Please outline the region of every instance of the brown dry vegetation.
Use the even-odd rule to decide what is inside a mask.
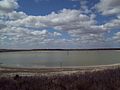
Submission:
[[[12,77],[1,77],[0,80],[0,90],[120,90],[120,68],[115,68],[117,69],[110,69],[99,71],[89,72],[83,73],[85,74],[80,73],[76,73],[65,75],[61,75],[45,76],[29,76],[31,77],[25,76],[17,76],[19,75]]]

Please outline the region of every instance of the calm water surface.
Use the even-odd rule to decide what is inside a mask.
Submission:
[[[39,67],[64,67],[65,65],[65,67],[69,66],[67,67],[76,66],[85,66],[96,65],[100,65],[113,64],[120,63],[120,51],[113,50],[111,51],[68,51],[70,52],[66,51],[38,51],[22,52],[10,52],[0,53],[0,63],[4,63],[1,65],[5,66],[18,67],[30,67],[34,68]]]

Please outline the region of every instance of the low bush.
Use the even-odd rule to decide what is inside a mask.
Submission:
[[[28,76],[21,77],[18,75],[17,75],[14,77],[1,77],[0,80],[0,90],[120,90],[120,68],[116,68],[118,69],[110,69],[101,71],[87,72],[83,74],[79,73],[77,73],[69,75],[62,75],[46,76],[34,76],[26,77]]]

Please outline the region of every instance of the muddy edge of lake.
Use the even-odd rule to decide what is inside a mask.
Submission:
[[[99,71],[103,70],[110,69],[120,68],[120,64],[112,64],[110,65],[103,65],[91,66],[87,66],[71,67],[63,67],[59,68],[61,67],[47,68],[26,68],[10,67],[0,67],[0,77],[12,77],[16,75],[25,76],[49,76],[53,75],[51,76],[56,75],[67,75],[71,74],[78,73],[84,74],[86,72],[90,72]]]

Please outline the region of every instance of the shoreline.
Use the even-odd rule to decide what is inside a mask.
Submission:
[[[66,68],[71,69],[73,69],[71,68],[75,69],[79,68],[80,69],[95,68],[99,68],[108,67],[113,67],[120,66],[120,63],[115,63],[117,64],[107,64],[99,65],[95,65],[81,66],[66,66],[58,67],[60,66],[56,67],[14,67],[4,66],[0,66],[0,68],[4,68],[8,69],[6,68],[13,69],[54,69],[56,68],[61,69],[59,68],[66,69],[64,68],[68,69]]]
[[[59,75],[67,75],[75,73],[83,73],[88,72],[101,71],[109,69],[115,69],[120,67],[120,64],[111,64],[109,65],[101,65],[91,66],[87,66],[71,67],[65,67],[59,68],[61,67],[51,68],[26,68],[10,67],[0,67],[0,77],[12,77],[16,75],[25,76],[44,76]]]

